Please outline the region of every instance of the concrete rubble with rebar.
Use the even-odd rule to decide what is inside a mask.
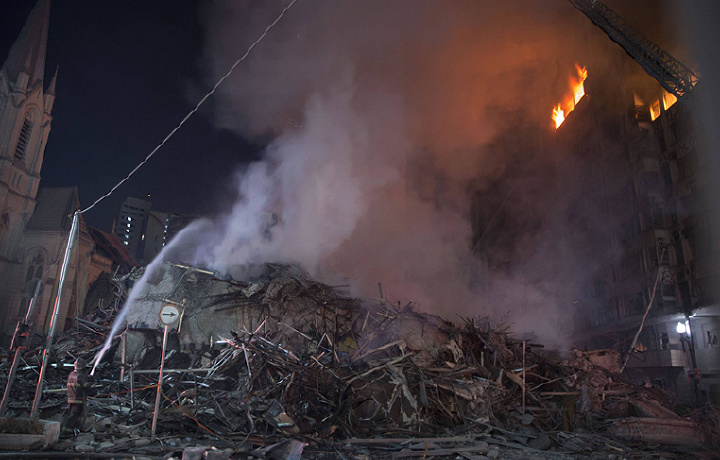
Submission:
[[[115,293],[124,299],[132,283],[136,284],[127,307],[126,326],[114,337],[93,378],[96,394],[90,401],[83,432],[44,449],[82,452],[85,459],[96,455],[201,458],[393,458],[409,457],[518,458],[620,458],[630,455],[705,455],[718,446],[720,421],[717,409],[710,406],[691,412],[676,412],[671,396],[662,389],[634,384],[618,373],[620,356],[614,351],[574,351],[563,358],[540,345],[513,338],[508,326],[470,318],[455,322],[416,311],[412,305],[391,304],[382,299],[348,298],[338,289],[313,280],[299,267],[275,263],[237,269],[230,276],[195,267],[165,263],[153,268],[138,282],[139,272],[118,281]],[[107,336],[118,310],[97,310],[80,319],[55,342],[41,408],[41,418],[58,420],[65,405],[65,380],[77,356],[93,361]],[[28,414],[37,378],[41,348],[28,347],[11,394],[8,415],[17,418]],[[161,392],[156,391],[163,344],[158,313],[168,303],[182,312],[167,339]],[[150,432],[156,395],[160,395],[156,434]],[[8,349],[3,370],[8,368],[13,352]]]

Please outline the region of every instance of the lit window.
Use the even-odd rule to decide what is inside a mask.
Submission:
[[[659,117],[660,113],[660,99],[656,100],[650,105],[649,110],[650,108],[651,120],[653,121]]]
[[[677,102],[677,97],[673,94],[663,90],[663,106],[666,111],[668,109]]]

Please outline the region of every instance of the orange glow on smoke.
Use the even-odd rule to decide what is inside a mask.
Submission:
[[[584,95],[584,82],[587,77],[587,68],[575,64],[577,76],[572,76],[569,78],[569,82],[571,93],[566,95],[562,103],[553,108],[552,118],[555,123],[556,130],[563,122],[566,116],[574,109],[576,105]]]

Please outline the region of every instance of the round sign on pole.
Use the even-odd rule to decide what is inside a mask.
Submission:
[[[171,304],[166,304],[161,308],[159,316],[161,322],[165,325],[169,325],[173,324],[178,321],[180,316],[180,312],[179,308],[175,305]]]

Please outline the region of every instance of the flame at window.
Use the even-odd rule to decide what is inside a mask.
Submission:
[[[584,95],[584,82],[587,77],[587,67],[582,67],[578,64],[575,64],[577,76],[570,76],[569,80],[570,92],[565,97],[563,101],[553,108],[552,118],[555,123],[556,130],[563,122],[568,114],[574,109],[576,105]]]

